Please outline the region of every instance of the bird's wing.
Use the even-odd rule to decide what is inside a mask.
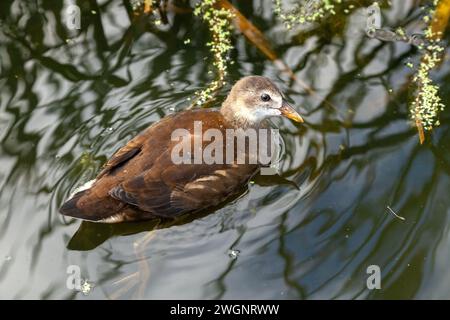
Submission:
[[[109,194],[114,198],[137,207],[142,210],[158,216],[173,217],[188,212],[195,211],[216,205],[243,188],[245,184],[258,170],[258,165],[238,165],[216,164],[209,165],[187,164],[175,164],[169,160],[170,153],[166,152],[156,161],[157,165],[137,176],[123,182],[119,185],[110,190]]]
[[[142,134],[137,136],[131,140],[124,146],[114,153],[112,156],[103,167],[100,173],[98,174],[97,179],[98,179],[111,172],[115,168],[116,168],[132,158],[141,151],[141,150],[146,138],[146,135]]]
[[[170,131],[173,125],[174,114],[167,116],[149,127],[144,131],[132,139],[125,145],[115,152],[103,167],[101,171],[97,176],[97,180],[110,173],[115,169],[121,166],[141,152],[144,148],[150,149],[155,147],[155,142],[153,138],[154,133],[158,131],[165,131],[170,137]],[[151,163],[154,159],[147,154],[146,161]],[[165,147],[165,144],[160,141],[156,142],[160,144],[159,147]],[[165,124],[167,127],[163,130]],[[166,142],[170,144],[170,141]]]

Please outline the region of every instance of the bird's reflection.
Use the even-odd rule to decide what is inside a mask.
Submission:
[[[117,236],[123,236],[135,234],[142,232],[168,228],[173,226],[177,226],[185,224],[206,216],[221,208],[217,207],[211,209],[195,213],[183,215],[175,219],[170,219],[156,218],[142,222],[128,222],[112,224],[99,223],[87,221],[82,221],[79,228],[72,237],[67,246],[69,250],[86,251],[94,249],[110,238]]]

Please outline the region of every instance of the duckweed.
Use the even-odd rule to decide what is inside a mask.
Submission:
[[[196,92],[197,99],[195,104],[202,105],[212,98],[215,92],[222,87],[225,82],[225,78],[228,72],[227,69],[227,57],[230,51],[233,47],[231,43],[231,32],[233,28],[231,22],[233,15],[229,10],[215,7],[217,0],[205,0],[198,2],[194,10],[194,15],[201,17],[203,21],[207,23],[212,39],[207,44],[213,56],[213,66],[216,70],[217,74],[217,79],[211,82],[207,88]]]
[[[333,15],[337,14],[335,10],[337,5],[342,3],[342,0],[309,0],[299,4],[297,4],[295,8],[288,12],[284,11],[282,5],[281,0],[273,0],[274,7],[274,11],[278,18],[283,21],[287,29],[292,29],[295,25],[316,22],[328,15],[330,14]],[[349,7],[350,10],[354,7]]]
[[[416,90],[415,97],[410,106],[410,113],[412,120],[420,122],[425,130],[432,130],[434,127],[439,125],[438,115],[445,107],[439,95],[439,89],[430,77],[430,72],[440,63],[444,49],[440,44],[440,35],[433,32],[430,22],[431,23],[438,0],[433,1],[434,6],[428,13],[427,18],[422,20],[430,23],[425,31],[425,37],[429,43],[424,49],[425,51],[422,57],[416,73],[413,78]]]

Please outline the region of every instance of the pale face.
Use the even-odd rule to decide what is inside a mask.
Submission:
[[[252,91],[241,91],[237,103],[239,108],[238,111],[240,117],[245,118],[249,122],[259,122],[265,119],[273,116],[277,116],[281,115],[281,109],[283,100],[280,93],[267,88],[262,90]]]

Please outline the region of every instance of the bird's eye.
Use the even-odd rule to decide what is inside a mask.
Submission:
[[[265,102],[269,101],[271,98],[269,95],[264,93],[264,94],[261,95],[261,100]]]

